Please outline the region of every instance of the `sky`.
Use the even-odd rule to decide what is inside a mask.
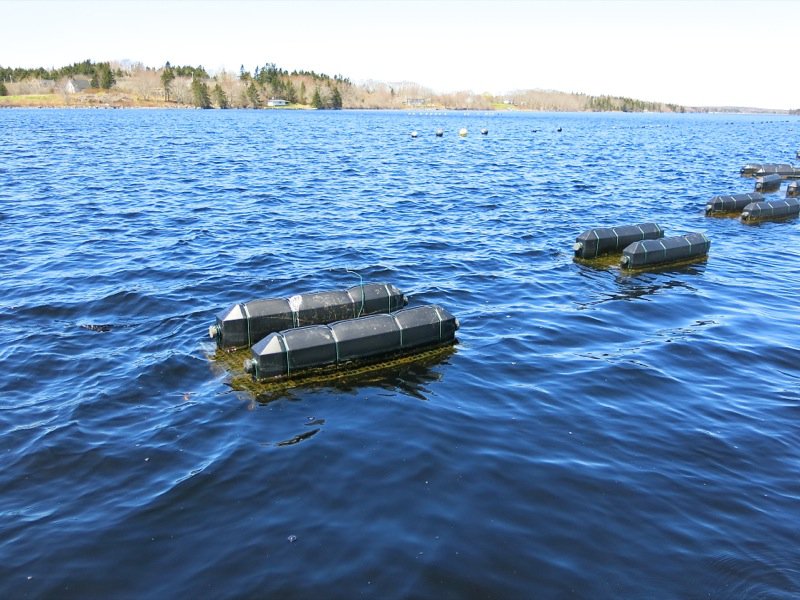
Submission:
[[[58,67],[89,59],[95,62],[129,60],[156,68],[164,64],[204,66],[208,72],[249,70],[270,62],[290,71],[296,69],[343,75],[353,81],[415,82],[439,93],[467,90],[501,95],[526,88],[613,95],[693,106],[740,106],[773,109],[800,108],[797,31],[800,22],[800,0],[662,0],[615,1],[599,0],[496,0],[489,2],[474,0],[271,1],[121,0],[90,1],[0,0],[0,67]]]

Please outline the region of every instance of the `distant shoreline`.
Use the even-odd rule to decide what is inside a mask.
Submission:
[[[0,109],[131,109],[204,110],[193,105],[171,101],[146,100],[127,94],[103,92],[90,92],[69,95],[56,93],[7,96],[0,96]],[[535,113],[540,112],[625,112],[617,110],[555,109],[541,109],[509,105],[468,108],[433,105],[369,107],[348,106],[338,110],[389,110],[413,112],[431,112],[448,111],[467,112],[471,111],[504,113],[509,112]],[[758,114],[792,116],[799,116],[796,112],[785,110],[775,110],[746,107],[686,107],[685,113],[744,114]],[[212,108],[207,110],[335,110],[333,109],[317,109],[308,104],[291,104],[286,106],[232,107],[224,109]],[[674,111],[635,111],[657,114],[667,114]]]

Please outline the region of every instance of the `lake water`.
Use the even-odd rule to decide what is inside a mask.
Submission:
[[[555,598],[796,598],[800,593],[800,233],[797,220],[747,226],[734,219],[704,217],[703,206],[715,194],[753,191],[753,180],[737,176],[745,162],[792,162],[800,143],[799,118],[761,115],[531,114],[268,111],[162,111],[0,110],[0,365],[0,597]],[[231,388],[227,372],[212,360],[207,330],[216,313],[236,302],[354,286],[360,279],[398,285],[413,305],[439,303],[461,320],[455,352],[433,363],[407,365],[354,384],[297,388],[263,403]],[[670,236],[700,230],[713,241],[707,262],[635,275],[574,264],[571,248],[576,236],[590,227],[657,221]]]

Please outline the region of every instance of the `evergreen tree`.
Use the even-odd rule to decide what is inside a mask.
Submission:
[[[332,89],[331,96],[331,107],[334,109],[342,109],[342,98],[338,86],[337,86]]]
[[[294,86],[291,81],[287,81],[285,88],[285,97],[288,102],[293,104],[297,103],[297,94]]]
[[[197,79],[193,79],[191,86],[194,106],[205,109],[211,108],[211,103],[207,84]]]
[[[0,96],[6,96],[9,94],[8,93],[7,89],[5,85],[1,80],[0,82]]]
[[[163,86],[164,90],[164,96],[165,102],[169,100],[170,85],[175,78],[175,74],[168,60],[167,61],[161,75],[161,82]]]
[[[90,82],[90,87],[95,89],[99,88],[99,82],[98,77],[96,71],[94,74],[93,72]]]
[[[305,84],[302,80],[301,83],[298,97],[297,99],[300,104],[306,104],[306,88]]]
[[[98,81],[98,87],[106,90],[111,88],[115,82],[114,74],[108,63],[102,63],[97,66],[97,72],[95,76]]]
[[[229,108],[229,104],[227,96],[221,87],[218,82],[214,87],[213,92],[214,101],[220,109],[225,109]]]
[[[323,103],[321,97],[319,87],[316,87],[312,98],[311,105],[314,109],[319,109],[323,107]]]
[[[259,96],[258,91],[256,87],[255,82],[251,81],[246,93],[249,102],[253,108],[257,108],[261,107],[261,100]]]

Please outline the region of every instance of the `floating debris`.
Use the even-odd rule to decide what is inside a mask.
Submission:
[[[97,332],[108,332],[112,330],[114,326],[110,324],[84,324],[79,326],[87,330]]]

